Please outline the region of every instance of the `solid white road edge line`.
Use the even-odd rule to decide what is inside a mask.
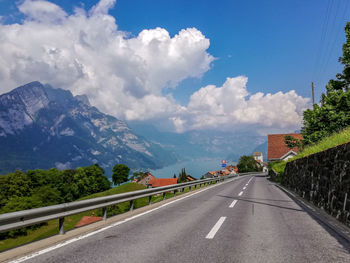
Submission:
[[[239,200],[235,200],[230,204],[229,208],[233,208],[236,204],[238,201]]]
[[[120,225],[129,221],[137,218],[152,212],[167,206],[176,202],[187,198],[213,188],[236,180],[229,180],[223,183],[216,184],[211,187],[206,188],[193,193],[187,196],[171,201],[160,206],[144,212],[123,220],[115,223],[108,226],[81,236],[76,237],[55,245],[47,248],[22,257],[8,262],[11,263],[19,263],[38,256],[49,252],[77,241],[84,239],[91,236],[99,233],[116,226]]]
[[[206,239],[213,239],[215,235],[220,228],[224,221],[225,221],[226,217],[221,217],[214,226],[211,230],[206,237]]]
[[[243,194],[243,191],[242,191],[237,195],[240,196]]]

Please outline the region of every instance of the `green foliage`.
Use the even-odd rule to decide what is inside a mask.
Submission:
[[[182,183],[187,181],[186,175],[187,176],[185,169],[186,168],[182,168],[181,172],[179,174],[178,179],[178,183]]]
[[[282,174],[284,171],[286,165],[288,161],[274,161],[269,163],[269,169],[273,169],[276,173],[278,173]]]
[[[321,140],[315,144],[304,147],[302,151],[298,153],[298,155],[287,161],[291,161],[297,159],[316,153],[335,147],[342,144],[350,142],[350,127],[348,127],[337,133],[335,133],[327,137],[325,137]]]
[[[147,172],[137,171],[139,172],[134,172],[132,176],[131,176],[129,180],[134,180],[135,178],[138,182],[139,181],[148,176]]]
[[[316,144],[304,147],[301,152],[298,153],[298,155],[292,158],[287,161],[276,161],[270,162],[268,163],[268,167],[269,169],[273,169],[276,173],[279,173],[282,177],[287,163],[300,158],[326,150],[330,148],[332,148],[342,144],[350,142],[350,127],[347,127],[347,128],[338,133],[333,134],[330,136],[324,138]]]
[[[35,208],[73,201],[84,196],[110,189],[110,182],[104,174],[104,171],[97,163],[88,167],[81,167],[74,170],[68,170],[60,171],[54,168],[49,170],[29,170],[26,172],[17,171],[0,177],[0,214],[5,213]],[[13,237],[19,235],[25,235],[28,229],[33,229],[37,226],[35,226],[13,231],[6,233],[0,234],[0,238],[4,238]]]
[[[296,147],[301,147],[302,143],[301,140],[299,140],[293,137],[294,136],[287,135],[284,137],[284,141],[288,148],[292,149]]]
[[[241,156],[237,165],[237,166],[239,173],[252,172],[258,171],[260,170],[256,162],[256,161],[253,156],[249,156],[243,155],[245,156]]]
[[[114,166],[112,172],[113,170],[112,180],[114,184],[115,185],[119,185],[124,182],[127,182],[129,177],[130,169],[129,167],[123,164],[118,164]]]
[[[334,133],[338,132],[350,125],[350,22],[348,22],[345,28],[346,37],[346,41],[343,47],[343,57],[339,58],[339,61],[344,65],[344,69],[342,73],[336,75],[337,80],[330,80],[326,87],[326,94],[322,94],[321,101],[321,105],[314,104],[314,108],[304,111],[303,117],[304,121],[302,129],[302,133],[304,138],[303,145],[311,145]]]

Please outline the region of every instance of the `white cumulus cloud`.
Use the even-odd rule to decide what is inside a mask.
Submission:
[[[141,31],[137,36],[132,37],[126,32],[119,30],[114,17],[108,14],[108,10],[115,4],[115,0],[101,0],[90,10],[86,11],[80,8],[76,8],[75,13],[69,15],[57,5],[44,0],[26,0],[17,7],[26,16],[22,24],[0,25],[0,76],[2,83],[0,92],[2,93],[22,84],[35,80],[50,84],[54,87],[68,89],[75,94],[84,94],[88,95],[92,103],[103,111],[123,119],[134,120],[143,120],[174,113],[182,108],[169,96],[162,96],[163,88],[175,88],[183,79],[200,77],[209,69],[214,57],[207,53],[210,43],[200,31],[195,28],[183,29],[174,36],[170,36],[167,30],[158,28]]]
[[[184,129],[184,123],[186,123],[188,129],[234,129],[240,126],[249,126],[264,130],[276,130],[276,128],[282,130],[291,131],[300,128],[302,120],[302,113],[308,106],[309,99],[298,96],[294,90],[285,93],[281,92],[273,94],[264,94],[260,92],[253,94],[249,94],[246,86],[248,78],[243,76],[232,78],[228,78],[221,87],[211,85],[204,87],[193,93],[188,104],[186,114],[175,120],[174,124],[180,132]]]
[[[26,15],[28,19],[31,19],[42,22],[56,22],[60,21],[66,17],[67,16],[66,12],[56,5],[47,1],[39,0],[33,1],[35,0],[26,0],[18,7],[21,12]]]
[[[189,78],[199,78],[209,70],[214,59],[207,51],[211,42],[196,28],[183,29],[173,36],[164,28],[145,29],[135,36],[118,29],[115,18],[107,13],[115,4],[116,0],[101,0],[89,10],[75,8],[74,14],[68,14],[56,4],[43,0],[25,0],[17,6],[25,17],[22,23],[6,25],[0,22],[0,78],[2,82],[0,93],[6,92],[20,85],[36,80],[50,84],[54,87],[71,90],[74,95],[86,94],[93,105],[105,112],[125,120],[156,121],[170,122],[179,132],[194,129],[231,129],[239,126],[260,127],[260,129],[296,129],[300,127],[302,112],[307,106],[308,100],[291,91],[286,93],[266,94],[260,93],[250,94],[247,89],[247,77],[241,76],[227,79],[221,87],[211,85],[201,88],[192,94],[188,105],[182,106],[169,94],[164,96],[164,90],[175,88],[183,80]]]

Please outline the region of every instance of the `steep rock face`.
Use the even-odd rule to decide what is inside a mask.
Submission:
[[[0,173],[6,173],[18,169],[27,170],[27,169],[56,167],[61,169],[87,165],[98,162],[109,174],[112,167],[118,163],[124,163],[133,168],[157,168],[175,162],[175,156],[158,145],[150,142],[132,132],[125,122],[119,120],[112,116],[101,113],[97,108],[91,106],[86,96],[74,96],[68,91],[53,88],[48,85],[43,85],[39,82],[32,82],[0,96]]]

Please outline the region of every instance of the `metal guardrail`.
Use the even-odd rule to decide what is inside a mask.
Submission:
[[[163,194],[163,199],[164,201],[166,192],[174,191],[174,196],[179,189],[182,193],[188,186],[190,191],[193,186],[195,187],[213,183],[236,177],[237,179],[243,176],[254,175],[261,175],[264,173],[245,173],[238,176],[239,177],[233,175],[221,177],[217,177],[172,185],[129,192],[107,196],[78,201],[44,207],[2,214],[0,214],[0,233],[44,222],[55,219],[59,219],[59,234],[65,234],[64,225],[64,217],[100,208],[102,208],[103,220],[107,220],[107,207],[113,205],[125,202],[130,202],[130,210],[133,210],[134,206],[134,200],[145,197],[149,197],[149,204],[152,204],[152,195]]]

